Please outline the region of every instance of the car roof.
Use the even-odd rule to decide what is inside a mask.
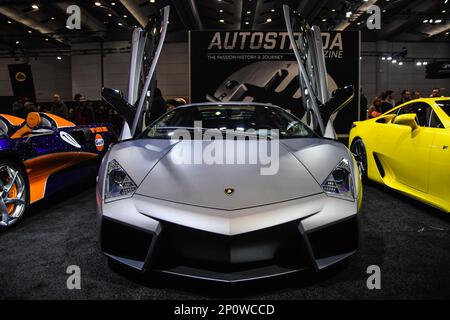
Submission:
[[[230,102],[210,102],[194,103],[183,105],[178,106],[177,108],[184,108],[200,106],[247,106],[266,107],[270,107],[281,108],[278,106],[273,104],[267,103],[250,102],[240,101],[232,101]]]
[[[446,97],[442,96],[443,97],[429,98],[420,98],[410,101],[418,102],[416,101],[421,101],[430,103],[437,102],[441,101],[450,100],[450,97]]]
[[[383,113],[383,115],[387,114],[395,110],[399,110],[398,109],[410,104],[420,102],[424,102],[429,104],[434,107],[436,102],[445,101],[449,101],[450,99],[450,97],[438,97],[436,98],[419,98],[411,100],[410,100],[392,108],[387,111],[388,112]]]

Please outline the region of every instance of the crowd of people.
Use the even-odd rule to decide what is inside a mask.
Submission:
[[[12,110],[12,115],[25,119],[30,112],[45,112],[53,114],[68,120],[78,125],[87,125],[95,123],[110,123],[119,132],[123,122],[122,116],[115,110],[107,106],[102,102],[93,102],[87,99],[81,94],[75,94],[73,101],[65,103],[59,94],[55,93],[50,103],[41,103],[37,105],[25,97],[20,97],[17,101],[13,103]],[[185,99],[181,98],[165,100],[162,95],[161,90],[157,88],[155,91],[152,109],[147,118],[147,123],[151,123],[166,112],[171,110],[176,107],[187,103]]]
[[[65,102],[61,99],[60,95],[55,93],[50,104],[42,104],[36,105],[26,97],[22,97],[13,103],[12,110],[13,115],[25,119],[30,112],[48,112],[66,119],[78,125],[86,125],[96,123],[110,123],[119,131],[122,125],[123,119],[115,110],[106,106],[102,103],[96,105],[81,94],[76,94],[73,101],[68,107]],[[395,107],[411,100],[417,99],[422,97],[421,91],[404,89],[401,93],[400,98],[396,101],[393,90],[387,90],[373,99],[371,105],[368,107],[367,99],[361,91],[361,108],[367,113],[367,119],[375,118]],[[166,112],[174,108],[187,103],[185,99],[181,98],[165,100],[162,95],[161,90],[157,88],[154,94],[154,98],[151,111],[146,122],[151,123]],[[440,97],[441,93],[439,88],[433,88],[429,97]]]
[[[367,119],[375,118],[388,111],[394,107],[398,106],[408,101],[420,98],[422,98],[422,93],[416,90],[410,90],[406,89],[401,92],[400,98],[397,101],[394,96],[394,92],[392,90],[388,90],[382,93],[378,96],[373,99],[371,104],[368,108],[363,106],[367,111]],[[439,88],[433,88],[429,96],[430,97],[441,97],[441,93]],[[365,103],[367,106],[367,99]],[[362,102],[365,98],[362,98]],[[364,104],[364,102],[361,103]]]
[[[62,100],[60,95],[55,93],[50,103],[41,103],[37,105],[25,97],[20,97],[17,101],[13,103],[12,110],[12,115],[25,119],[30,112],[45,112],[53,114],[68,120],[78,125],[87,125],[95,123],[110,123],[118,130],[120,130],[122,123],[122,118],[116,111],[111,108],[107,107],[101,102],[93,102],[87,99],[80,94],[74,95],[74,100],[66,103]]]

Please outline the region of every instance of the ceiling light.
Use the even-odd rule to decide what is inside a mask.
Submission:
[[[330,11],[334,12],[337,10],[333,9]]]
[[[397,63],[397,59],[396,61],[395,59],[390,62],[394,64]]]
[[[392,60],[392,57],[388,56],[390,57],[387,57],[388,62],[389,61]]]
[[[7,22],[8,24],[12,24],[12,22],[8,20]]]
[[[385,58],[384,56],[380,59],[385,60],[386,60],[386,56]]]
[[[55,20],[55,17],[51,17],[51,20]]]
[[[402,64],[403,66],[403,61],[402,63],[401,61],[397,64],[401,66]]]
[[[446,13],[446,10],[443,10],[440,12],[445,13]]]
[[[57,56],[57,60],[62,60],[62,57],[61,56]]]
[[[245,13],[250,14],[251,14],[251,11],[249,10]]]
[[[418,66],[421,66],[422,64],[423,63],[419,61],[415,64]]]
[[[423,20],[423,23],[428,23],[428,19],[424,19],[426,20]]]
[[[245,24],[248,25],[249,25],[249,21],[246,21]]]
[[[33,32],[30,30],[28,30],[28,33],[31,34]]]
[[[127,15],[123,15],[123,18],[127,18]]]
[[[107,15],[110,17],[113,15],[110,13]]]
[[[269,23],[273,21],[272,20],[271,18],[267,18],[266,21],[267,22]]]
[[[442,20],[440,19],[436,20],[435,21],[436,25],[437,24],[442,22]]]
[[[118,25],[120,26],[124,25],[123,24],[119,22]]]
[[[429,63],[427,62],[426,61],[421,64],[426,65]]]
[[[349,12],[346,12],[346,18],[350,18],[352,16],[352,12],[351,11],[347,11]]]
[[[95,2],[95,6],[101,6],[101,2],[97,1]]]
[[[445,34],[445,35],[449,35],[450,33],[450,32],[447,31]]]
[[[32,4],[32,8],[35,10],[38,10],[39,8],[40,7],[36,4]]]
[[[223,9],[220,9],[219,12],[222,13],[223,13]]]
[[[269,11],[274,12],[275,12],[275,9],[272,9]]]
[[[384,13],[388,10],[385,9],[383,9],[382,12]]]
[[[45,38],[45,41],[49,41],[49,38]]]
[[[433,23],[433,19],[431,19],[430,18],[429,23]]]
[[[324,18],[323,17],[322,22],[326,22],[326,20],[328,19]]]
[[[114,6],[115,6],[115,2],[111,2],[111,5]]]
[[[220,19],[219,21],[220,23],[224,23],[226,22],[222,19]]]
[[[148,2],[152,3],[155,3],[155,0],[151,0]]]
[[[20,41],[17,41],[14,43],[19,44],[20,44]]]

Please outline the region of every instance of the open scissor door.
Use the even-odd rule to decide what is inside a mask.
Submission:
[[[168,26],[170,6],[166,6],[157,14],[151,17],[145,29],[140,28],[136,28],[133,33],[128,86],[128,96],[127,98],[129,105],[134,106],[134,116],[132,121],[125,123],[121,136],[122,139],[133,137],[142,130],[145,125],[145,115],[150,113],[154,95],[155,81],[155,70],[164,42]]]
[[[307,124],[314,130],[325,137],[336,139],[336,134],[332,123],[338,111],[349,102],[348,101],[344,104],[340,103],[343,97],[339,96],[339,101],[334,101],[334,95],[331,100],[328,92],[327,73],[323,48],[320,28],[316,26],[310,27],[304,18],[297,12],[292,10],[288,5],[283,5],[284,16],[289,37],[299,68],[300,86],[302,94],[302,100],[307,113]],[[349,96],[353,97],[353,93]]]

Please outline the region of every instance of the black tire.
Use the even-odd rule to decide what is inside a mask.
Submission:
[[[367,157],[366,148],[364,143],[361,138],[356,138],[352,143],[350,150],[355,156],[355,157],[358,162],[361,174],[362,180],[367,183],[368,177],[367,172],[368,174]]]
[[[2,159],[0,162],[0,230],[12,227],[22,220],[23,217],[29,204],[29,185],[27,176],[24,170],[14,161],[7,159]],[[13,174],[17,173],[16,179],[13,185],[16,190],[16,194],[12,199],[18,199],[22,202],[20,204],[15,203],[13,210],[17,210],[17,212],[13,211],[14,217],[8,213],[8,221],[4,216],[4,211],[6,199],[10,199],[11,191],[6,194],[3,194],[4,188],[10,178],[8,174],[9,172],[8,167]]]

